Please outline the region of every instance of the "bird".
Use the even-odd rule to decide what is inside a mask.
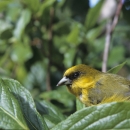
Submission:
[[[57,86],[59,86],[66,85],[69,91],[77,97],[81,102],[87,106],[96,105],[106,103],[124,101],[129,101],[130,99],[130,80],[116,74],[109,73],[105,72],[102,72],[91,67],[87,65],[83,64],[78,64],[66,70],[64,74],[62,79],[58,82]]]

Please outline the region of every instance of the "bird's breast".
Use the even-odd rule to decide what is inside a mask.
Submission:
[[[72,86],[67,86],[68,90],[77,97],[82,94],[82,89],[77,87],[75,88]]]

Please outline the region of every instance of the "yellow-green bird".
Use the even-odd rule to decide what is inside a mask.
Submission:
[[[65,71],[65,72],[62,79],[58,82],[57,86],[66,85],[70,92],[73,94],[83,102],[86,106],[95,105],[101,103],[106,103],[116,101],[125,101],[130,99],[130,80],[127,79],[118,75],[109,73],[104,73],[97,70],[88,66],[83,64],[79,64],[79,65],[74,66]]]

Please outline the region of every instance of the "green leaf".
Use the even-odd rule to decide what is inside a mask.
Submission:
[[[100,35],[104,27],[104,25],[100,25],[99,27],[92,29],[89,31],[88,32],[86,36],[87,40],[87,41],[92,42]]]
[[[63,87],[59,88],[59,89],[44,93],[43,92],[40,96],[40,98],[49,99],[57,100],[58,102],[62,103],[67,107],[73,107],[74,103],[75,102],[73,102],[75,98],[72,94],[67,91],[65,87]]]
[[[18,41],[16,45],[15,43],[12,48],[11,57],[12,60],[19,63],[23,63],[32,57],[32,54],[31,49],[29,44],[18,43]]]
[[[40,4],[40,1],[38,0],[23,0],[23,1],[31,10],[36,12],[39,8]]]
[[[80,110],[86,107],[85,106],[79,99],[76,99],[76,109],[78,110]]]
[[[124,47],[120,45],[119,45],[117,46],[116,46],[112,48],[111,49],[108,59],[108,66],[111,66],[121,62],[125,60],[125,51],[126,51]],[[115,61],[115,59],[116,59],[116,60]]]
[[[45,66],[46,66],[44,62],[43,64],[42,60],[41,62],[37,62],[31,66],[30,71],[27,76],[24,82],[25,86],[28,86],[26,87],[30,90],[35,86],[39,86],[40,89],[45,91],[46,89],[46,84],[44,84],[46,81],[46,76],[47,70]],[[45,59],[44,60],[45,62]]]
[[[10,38],[11,36],[12,38],[12,35],[13,27],[9,21],[5,20],[0,20],[0,37],[2,40],[6,40]]]
[[[48,127],[49,127],[49,129],[56,125],[57,124],[65,119],[65,117],[60,111],[57,107],[50,103],[51,102],[41,101],[37,100],[36,103],[37,110],[38,110],[40,114],[44,117],[45,121],[46,122]]]
[[[74,61],[75,56],[77,51],[76,48],[74,49],[69,49],[68,48],[67,53],[64,54],[64,61],[63,62],[66,68],[70,68],[68,67],[72,66],[73,63],[71,62]],[[69,60],[68,61],[68,59],[69,59]]]
[[[72,44],[78,44],[80,41],[80,36],[79,36],[81,25],[77,23],[76,24],[73,28],[71,32],[68,34],[67,41],[68,42]]]
[[[24,117],[23,116],[22,111],[19,104],[17,100],[13,95],[13,94],[10,93],[8,86],[5,85],[5,80],[1,79],[0,80],[0,121],[1,119],[0,124],[0,128],[3,129],[23,129],[27,130],[29,129],[27,125]]]
[[[46,124],[39,113],[37,111],[32,97],[28,90],[27,90],[23,87],[22,87],[20,83],[12,79],[1,79],[1,81],[0,81],[4,87],[4,88],[8,88],[10,91],[15,97],[20,105],[21,109],[27,124],[28,124],[29,128],[29,129],[34,130],[46,130],[47,128]],[[7,108],[8,106],[6,102]],[[10,96],[9,96],[10,98],[12,97]]]
[[[21,15],[17,23],[16,27],[14,31],[14,36],[18,39],[20,39],[23,33],[26,26],[29,22],[31,18],[31,11],[28,9],[26,9],[22,11],[21,14]]]
[[[39,17],[44,13],[44,11],[52,6],[56,0],[44,0],[44,2],[42,2],[42,3],[37,14]]]
[[[66,130],[98,130],[115,129],[129,129],[130,127],[130,107],[130,102],[111,102],[113,103],[109,103],[95,106],[87,107],[79,111],[78,111],[51,129],[52,130],[61,130],[59,129]]]
[[[126,63],[126,61],[122,63],[123,64],[118,65],[115,67],[107,71],[109,73],[114,73],[114,74],[118,73],[121,69]]]
[[[0,34],[7,30],[13,29],[12,28],[13,26],[7,21],[3,20],[0,20]]]
[[[100,13],[101,8],[104,2],[104,0],[100,0],[95,7],[91,8],[90,8],[85,21],[85,24],[87,31],[92,27],[94,26],[97,21],[98,18]]]
[[[7,5],[13,1],[14,0],[0,0],[0,10],[1,10],[5,9]]]

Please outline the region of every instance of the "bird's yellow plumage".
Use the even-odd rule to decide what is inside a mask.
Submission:
[[[66,85],[70,92],[80,99],[82,102],[88,106],[89,105],[95,105],[101,103],[105,103],[115,101],[120,101],[129,100],[130,98],[130,81],[127,79],[115,74],[105,73],[99,71],[86,65],[82,64],[71,67],[67,70],[66,71],[64,74],[63,78],[61,79],[57,85],[58,86],[62,85]]]

